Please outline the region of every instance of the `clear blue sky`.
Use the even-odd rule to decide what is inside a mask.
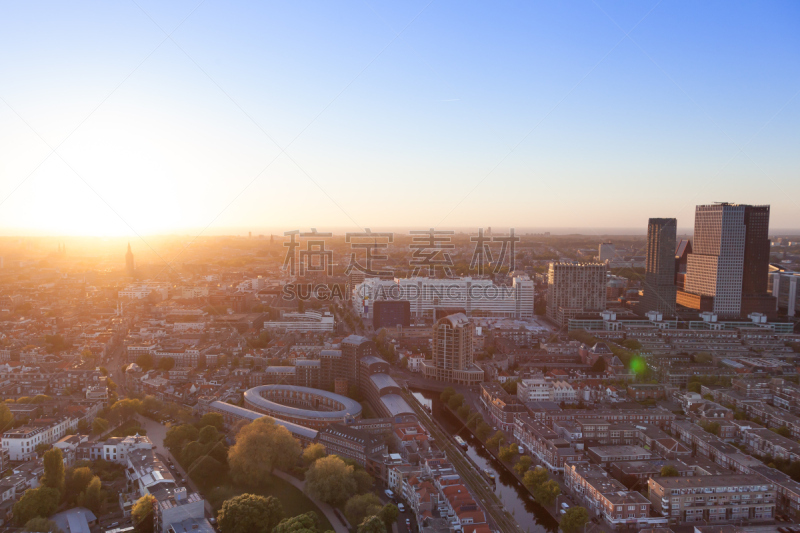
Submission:
[[[234,228],[300,228],[476,226],[645,228],[648,216],[676,216],[680,227],[691,227],[695,204],[722,201],[772,204],[772,228],[800,228],[800,3],[796,2],[476,2],[435,1],[382,2],[145,2],[3,2],[0,16],[0,123],[0,225],[0,233],[135,234],[206,230],[214,234]]]

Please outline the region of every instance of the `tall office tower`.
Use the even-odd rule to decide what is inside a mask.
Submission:
[[[127,251],[125,256],[126,266],[126,271],[127,275],[131,276],[135,276],[135,268],[134,257],[131,248],[130,243],[128,243]]]
[[[471,385],[476,385],[483,381],[484,374],[482,370],[474,364],[473,355],[473,327],[464,313],[458,313],[439,319],[434,326],[433,339],[433,356],[432,361],[423,363],[423,374],[427,377],[443,381]]]
[[[594,263],[567,263],[555,262],[550,264],[548,274],[547,316],[562,326],[567,325],[570,318],[585,313],[602,312],[606,307],[606,268],[604,264]]]
[[[598,248],[598,261],[601,263],[605,263],[608,259],[608,261],[612,261],[615,256],[615,245],[609,241],[605,243],[601,243]]]
[[[675,313],[676,294],[675,277],[675,266],[676,234],[677,222],[675,218],[650,218],[648,225],[645,280],[643,296],[636,309],[638,313],[643,315],[650,311],[656,311],[672,317]]]
[[[742,304],[741,315],[746,316],[754,312],[758,312],[771,316],[775,316],[777,306],[775,297],[771,296],[768,291],[769,267],[769,259],[771,246],[768,234],[770,206],[755,206],[745,205],[744,223],[746,227],[742,289]]]
[[[712,311],[721,317],[738,317],[741,312],[743,273],[746,235],[745,216],[746,206],[726,203],[696,206],[693,246],[693,252],[687,256],[687,269],[684,290],[678,291],[677,303],[689,308],[701,311]]]

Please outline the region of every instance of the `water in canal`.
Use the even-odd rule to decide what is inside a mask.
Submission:
[[[452,435],[458,435],[464,439],[468,445],[467,454],[478,466],[482,470],[486,469],[494,473],[496,481],[494,490],[502,502],[506,510],[511,513],[526,533],[555,533],[558,528],[558,524],[546,510],[536,503],[531,495],[503,465],[488,452],[463,423],[443,407],[437,393],[426,391],[412,392],[422,404],[432,408],[434,418]]]

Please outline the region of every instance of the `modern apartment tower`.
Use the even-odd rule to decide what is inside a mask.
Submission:
[[[712,311],[721,317],[738,317],[741,313],[743,273],[744,266],[746,235],[745,216],[746,206],[726,203],[710,205],[701,205],[696,208],[692,253],[687,256],[687,268],[684,289],[678,292],[677,301],[683,306],[700,311]]]
[[[476,385],[483,381],[484,374],[483,370],[474,365],[473,327],[466,315],[462,313],[458,313],[439,319],[434,326],[433,337],[433,356],[432,361],[423,363],[423,373],[426,377],[448,382],[471,385]]]
[[[676,263],[675,258],[677,223],[676,218],[650,218],[648,224],[646,262],[646,267],[643,297],[637,307],[637,312],[643,315],[650,311],[657,311],[666,316],[673,316],[675,312],[676,299],[675,272]]]
[[[554,262],[549,265],[548,278],[547,307],[547,316],[560,325],[567,325],[570,318],[585,313],[602,312],[606,307],[606,268],[604,264],[596,263],[578,263]]]

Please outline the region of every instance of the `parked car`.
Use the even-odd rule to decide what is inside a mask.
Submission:
[[[387,489],[384,491],[386,496],[390,499],[394,499],[394,492],[389,489]]]
[[[400,512],[404,512],[405,510],[404,504],[402,503],[398,503],[397,507]]]

